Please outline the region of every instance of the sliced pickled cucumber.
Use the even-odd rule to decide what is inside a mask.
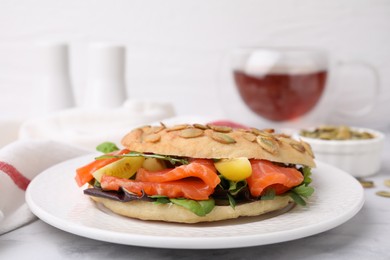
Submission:
[[[116,177],[123,178],[127,178],[127,179],[133,176],[136,172],[142,165],[145,159],[144,157],[125,157],[118,160],[99,169],[93,173],[94,178],[100,182],[103,175],[115,176]]]

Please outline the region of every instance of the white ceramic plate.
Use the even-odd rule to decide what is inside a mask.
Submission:
[[[351,175],[324,163],[317,162],[318,167],[313,170],[313,185],[316,190],[306,207],[296,206],[289,209],[286,214],[275,213],[260,217],[242,218],[219,222],[195,224],[190,225],[158,222],[150,222],[126,218],[113,214],[102,206],[94,204],[75,183],[74,178],[76,168],[90,161],[94,157],[90,155],[64,162],[46,170],[35,178],[30,184],[26,193],[26,200],[31,210],[41,219],[51,225],[68,232],[93,239],[121,244],[150,247],[167,248],[196,248],[200,249],[213,248],[232,248],[262,245],[292,240],[320,233],[335,227],[345,222],[354,216],[362,208],[364,201],[364,196],[362,187]]]

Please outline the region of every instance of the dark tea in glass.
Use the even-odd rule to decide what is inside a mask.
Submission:
[[[321,70],[309,72],[293,73],[271,73],[260,76],[253,75],[249,75],[244,72],[239,70],[234,70],[234,79],[239,92],[243,100],[250,109],[257,114],[269,120],[276,121],[284,121],[294,119],[305,114],[315,107],[324,91],[326,83],[327,74],[326,70]]]
[[[324,92],[326,84],[328,63],[327,56],[325,52],[316,49],[286,48],[244,48],[239,49],[232,53],[231,59],[233,72],[234,82],[240,96],[247,107],[260,117],[276,122],[290,121],[296,119],[305,115],[312,110],[319,102]]]
[[[218,94],[222,107],[228,118],[237,122],[261,128],[297,128],[308,127],[326,123],[331,118],[346,120],[360,117],[368,114],[376,104],[380,91],[378,71],[371,65],[361,61],[342,61],[332,58],[326,50],[314,47],[241,47],[230,50],[222,65]],[[368,84],[364,81],[361,87],[373,94],[361,102],[345,91],[345,84],[340,84],[340,79],[345,82],[346,77],[340,77],[343,73],[339,74],[343,69],[347,69],[347,75],[353,75],[354,69],[358,73],[365,69],[365,74],[373,84]],[[359,84],[352,84],[353,89],[357,89]],[[349,104],[355,105],[350,108]]]

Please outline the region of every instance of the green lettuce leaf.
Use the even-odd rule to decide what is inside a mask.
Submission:
[[[175,199],[170,199],[170,201],[176,205],[181,206],[189,210],[199,216],[204,216],[211,212],[215,205],[215,201],[213,199],[197,201],[188,199],[181,198],[177,198]]]
[[[305,202],[304,198],[309,198],[307,197],[311,196],[314,191],[314,188],[306,186],[304,186],[303,184],[293,189],[288,193],[291,198],[299,205],[305,206],[306,204],[306,200]]]
[[[309,185],[312,181],[311,176],[311,169],[308,167],[303,167],[302,170],[303,176],[304,174],[304,179],[301,185],[295,187],[288,193],[289,195],[294,201],[296,203],[299,205],[305,206],[306,204],[305,198],[306,199],[311,196],[314,192],[314,188],[309,186]]]
[[[294,192],[299,195],[305,198],[307,198],[311,196],[314,192],[314,188],[309,186],[306,186],[305,184],[301,184],[303,185],[298,186],[293,189],[293,193]]]
[[[159,195],[153,195],[148,197],[155,199],[154,204],[165,204],[170,203],[170,201],[168,197],[167,196]]]
[[[296,204],[303,206],[306,206],[306,201],[299,195],[293,191],[290,191],[288,194],[293,200]]]
[[[111,152],[119,150],[120,149],[116,146],[117,145],[111,142],[105,142],[100,144],[96,147],[97,152],[98,151],[104,153],[111,153]]]
[[[302,168],[302,170],[304,177],[303,183],[307,186],[308,185],[312,182],[311,175],[311,168],[306,166]]]

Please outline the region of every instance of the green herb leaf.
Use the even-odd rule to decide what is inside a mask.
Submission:
[[[170,198],[162,197],[161,198],[157,198],[155,202],[154,200],[154,204],[158,205],[159,204],[167,204],[171,202],[169,199]]]
[[[221,183],[219,184],[221,188],[228,191],[231,195],[235,196],[246,187],[247,187],[247,183],[246,180],[244,180],[236,182],[226,179],[223,175],[218,175],[221,180]]]
[[[302,206],[306,206],[306,203],[304,199],[299,195],[293,191],[290,191],[288,194],[294,201],[297,204]]]
[[[169,198],[167,196],[163,195],[149,195],[151,196],[147,196],[154,199],[163,198]]]
[[[310,184],[312,182],[311,175],[311,168],[306,166],[302,168],[302,170],[304,177],[303,183],[307,185],[306,186]]]
[[[101,184],[98,180],[94,179],[94,185],[93,186],[97,188],[101,188]]]
[[[314,192],[314,188],[309,186],[308,185],[312,182],[311,175],[311,168],[306,166],[301,169],[301,170],[304,176],[304,179],[301,185],[298,186],[293,188],[288,194],[294,201],[296,203],[299,205],[305,206],[306,204],[304,198],[307,198],[311,196]]]
[[[230,184],[229,190],[228,188],[230,194],[234,196],[235,196],[242,190],[247,186],[247,182],[244,180],[242,181],[237,182],[231,181],[229,181],[229,186]]]
[[[234,200],[233,196],[228,193],[227,195],[229,202],[230,206],[234,209],[235,209],[236,203],[235,198]]]
[[[314,188],[309,186],[304,185],[306,184],[302,184],[299,186],[295,187],[292,191],[301,196],[305,198],[306,198],[310,197],[313,193],[314,192]]]
[[[189,164],[188,160],[186,159],[173,157],[164,155],[154,154],[148,154],[137,152],[133,152],[133,151],[126,154],[120,155],[105,155],[97,157],[96,159],[118,158],[131,157],[139,157],[141,156],[145,158],[154,158],[168,161],[172,164],[175,165],[176,163],[185,164]]]
[[[276,194],[275,190],[271,188],[267,188],[269,189],[266,189],[265,193],[261,196],[261,200],[273,200],[275,198]]]
[[[175,199],[170,199],[171,202],[179,206],[181,206],[189,210],[195,214],[199,216],[204,216],[208,214],[213,209],[215,205],[215,201],[212,199],[200,201],[198,201],[187,199],[182,198],[179,198]]]
[[[301,184],[301,185],[294,188],[288,193],[293,200],[299,205],[305,206],[306,204],[304,198],[308,198],[309,197],[313,194],[314,190],[314,188],[306,185],[305,183]]]
[[[154,202],[154,204],[165,204],[170,203],[170,201],[168,197],[163,195],[150,195],[152,196],[148,196],[149,198],[156,199]]]
[[[238,195],[243,189],[247,187],[247,183],[246,180],[240,181],[237,182],[226,179],[223,175],[218,175],[221,181],[219,185],[226,193],[227,198],[231,207],[234,209],[236,205],[236,200],[235,202],[234,196]]]
[[[119,150],[120,149],[116,146],[117,145],[111,142],[105,142],[100,144],[96,147],[97,152],[98,151],[104,153],[108,153]]]

